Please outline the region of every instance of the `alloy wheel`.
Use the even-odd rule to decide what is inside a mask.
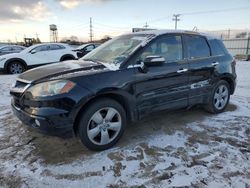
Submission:
[[[122,126],[122,121],[120,113],[114,108],[110,107],[106,107],[99,110],[94,113],[90,119],[88,123],[87,130],[87,135],[91,142],[97,145],[104,145],[108,144],[114,140],[116,138],[120,131]]]
[[[9,71],[10,69],[10,73],[15,74],[19,74],[23,72],[24,71],[23,66],[19,63],[12,63],[10,66]]]
[[[229,95],[229,93],[228,88],[224,85],[220,85],[216,90],[214,96],[214,105],[216,109],[220,110],[224,108],[227,103]]]

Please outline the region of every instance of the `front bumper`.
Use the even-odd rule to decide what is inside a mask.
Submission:
[[[28,126],[40,131],[41,132],[52,135],[61,135],[70,132],[72,132],[73,128],[73,122],[70,118],[65,116],[65,113],[62,113],[60,109],[50,108],[44,109],[45,111],[49,111],[49,113],[44,113],[44,115],[43,116],[39,115],[39,116],[27,113],[16,106],[12,99],[12,104],[11,104],[13,112],[22,122],[23,123]],[[53,115],[48,115],[48,114],[52,114]]]

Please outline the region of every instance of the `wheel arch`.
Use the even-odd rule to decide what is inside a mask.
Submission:
[[[232,75],[225,74],[221,76],[220,79],[220,80],[224,80],[228,83],[230,88],[229,87],[230,91],[231,96],[234,92],[235,90],[235,80]]]
[[[71,54],[66,54],[62,55],[62,57],[60,59],[60,61],[64,61],[64,59],[69,58],[73,59],[73,60],[77,58],[73,55]]]
[[[7,71],[9,64],[15,61],[17,61],[21,63],[22,63],[22,64],[25,68],[26,70],[27,68],[27,64],[23,59],[19,58],[12,58],[8,60],[7,60],[4,65],[4,69]]]
[[[80,110],[78,110],[77,114],[75,117],[73,127],[73,131],[76,136],[77,134],[78,126],[81,116],[82,113],[92,104],[97,100],[99,99],[106,98],[113,100],[114,100],[120,104],[124,109],[126,113],[126,117],[128,121],[128,122],[136,120],[136,115],[133,110],[134,109],[133,105],[131,105],[129,100],[124,96],[121,94],[113,92],[114,93],[105,92],[107,93],[102,93],[95,96],[91,97],[88,101],[81,105]]]

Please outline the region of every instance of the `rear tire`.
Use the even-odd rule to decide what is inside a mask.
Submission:
[[[7,72],[10,74],[19,74],[23,73],[26,69],[25,67],[21,62],[17,61],[12,61],[14,62],[9,63],[7,67]]]
[[[229,102],[230,98],[230,88],[228,82],[224,81],[225,80],[220,80],[215,86],[210,97],[209,102],[207,106],[205,106],[205,108],[208,112],[216,114],[219,113],[223,112],[227,106]]]
[[[88,148],[92,150],[104,150],[109,148],[116,144],[121,137],[125,129],[126,123],[126,114],[124,109],[117,101],[107,98],[99,99],[93,103],[81,114],[81,118],[78,125],[78,134],[82,143]]]

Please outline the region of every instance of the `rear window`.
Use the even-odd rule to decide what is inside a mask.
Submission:
[[[227,53],[227,51],[223,43],[221,43],[223,42],[217,39],[211,39],[213,40],[209,40],[210,48],[211,46],[211,51],[213,56],[219,55],[223,55],[223,54]]]
[[[210,55],[210,49],[205,38],[204,37],[196,36],[186,36],[187,47],[188,57],[192,59],[195,58],[200,58],[209,57]]]

